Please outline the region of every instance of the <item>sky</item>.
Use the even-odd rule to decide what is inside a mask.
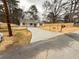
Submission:
[[[42,3],[45,1],[43,0],[18,0],[20,1],[19,6],[21,8],[25,11],[27,11],[31,5],[36,5],[36,6],[38,10],[38,11],[42,13]]]
[[[21,8],[25,11],[27,11],[31,5],[36,5],[37,9],[38,9],[40,18],[41,18],[44,11],[42,10],[44,10],[42,6],[44,2],[45,1],[47,0],[18,0],[20,1],[19,6]],[[63,0],[63,2],[67,1],[68,0]]]
[[[25,11],[27,11],[31,5],[36,5],[37,8],[40,13],[44,12],[43,11],[42,4],[45,3],[43,2],[47,0],[18,0],[20,1],[19,6],[21,8]],[[68,0],[63,0],[64,2]]]

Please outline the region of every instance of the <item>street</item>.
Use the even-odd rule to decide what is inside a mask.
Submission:
[[[1,55],[0,59],[79,59],[79,42],[78,38],[79,34],[75,33],[62,34],[62,33],[49,32],[41,29],[35,28],[29,28],[30,32],[31,30],[33,34],[31,35],[33,36],[31,42],[31,44],[27,46],[21,47],[22,46],[17,46],[13,48],[9,51],[5,53],[2,55]],[[41,30],[40,31],[40,32],[37,31]]]

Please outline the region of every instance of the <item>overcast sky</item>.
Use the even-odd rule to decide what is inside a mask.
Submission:
[[[36,6],[38,10],[38,11],[42,13],[43,11],[42,4],[45,3],[43,2],[47,0],[18,0],[20,1],[19,6],[21,8],[25,11],[27,11],[31,5],[36,5]],[[68,0],[64,0],[62,1],[66,1]]]
[[[39,16],[42,20],[42,15],[41,15],[43,12],[42,4],[45,3],[43,2],[47,0],[18,0],[20,1],[19,6],[21,8],[25,11],[27,11],[31,5],[36,5],[37,8],[39,12],[38,14],[41,16]],[[68,0],[63,0],[63,2],[67,1]]]
[[[25,11],[27,11],[30,6],[32,5],[36,5],[37,8],[39,12],[42,12],[42,2],[43,4],[44,0],[18,0],[21,2],[19,4],[20,8],[21,8]]]

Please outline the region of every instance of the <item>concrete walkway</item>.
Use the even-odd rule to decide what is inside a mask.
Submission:
[[[15,47],[10,50],[2,55],[1,55],[0,59],[79,59],[79,43],[78,39],[79,37],[78,36],[79,34],[76,35],[77,36],[77,40],[75,36],[76,33],[75,34],[71,34],[73,33],[59,35],[59,37],[57,34],[59,33],[51,32],[53,33],[45,31],[45,33],[44,35],[44,30],[42,30],[39,32],[37,32],[41,29],[33,28],[29,28],[32,32],[34,35],[32,36],[34,36],[32,39],[31,44],[27,46],[21,47],[17,46],[19,47]],[[41,36],[45,36],[43,41],[43,39],[40,39],[42,40],[39,39],[43,37]],[[51,37],[46,37],[49,35],[47,34],[46,33],[50,33],[49,36]],[[36,38],[38,37],[39,40],[35,39],[37,40],[33,39]],[[55,33],[56,34],[58,36],[54,37]],[[41,35],[36,35],[36,34],[40,34]],[[51,34],[54,33],[53,35]],[[35,33],[36,32],[38,33]]]
[[[44,40],[55,37],[62,34],[63,33],[56,32],[52,32],[40,29],[41,28],[37,28],[29,27],[28,29],[32,32],[32,36],[31,43],[39,41]]]

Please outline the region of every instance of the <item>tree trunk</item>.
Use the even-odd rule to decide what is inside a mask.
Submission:
[[[55,16],[53,16],[53,23],[55,23],[57,19],[57,17]]]
[[[4,5],[5,10],[5,14],[7,23],[8,28],[9,36],[12,36],[12,32],[10,23],[9,12],[7,2],[9,0],[2,0]]]
[[[71,0],[71,7],[69,17],[69,22],[73,22],[73,13],[72,15],[73,8],[73,0]]]
[[[75,0],[74,8],[73,12],[73,16],[75,16],[75,13],[77,5],[77,1]],[[75,20],[74,18],[73,21]]]

